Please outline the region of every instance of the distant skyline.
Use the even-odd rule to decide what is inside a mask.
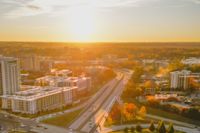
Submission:
[[[23,41],[64,42],[200,42],[200,0],[0,0],[0,41]]]

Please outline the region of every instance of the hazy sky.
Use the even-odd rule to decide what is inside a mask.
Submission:
[[[128,42],[132,41],[136,42],[141,41],[141,42],[148,41],[191,41],[200,41],[200,0],[0,0],[0,40],[5,41],[124,41]]]

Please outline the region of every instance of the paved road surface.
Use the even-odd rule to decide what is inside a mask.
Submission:
[[[103,92],[102,95],[96,97],[92,99],[91,100],[91,105],[87,107],[84,111],[69,127],[69,128],[74,130],[75,131],[79,131],[89,133],[91,132],[92,133],[96,131],[97,129],[100,132],[102,126],[105,121],[106,117],[111,109],[113,104],[115,101],[121,94],[125,85],[129,79],[131,75],[131,74],[118,73],[118,74],[117,78],[108,83],[108,84],[104,90],[104,92],[102,88],[101,91]]]
[[[46,119],[60,116],[61,115],[73,112],[79,110],[83,108],[87,105],[89,101],[87,101],[83,103],[82,104],[77,106],[70,109],[68,109],[64,111],[56,112],[51,114],[43,115],[45,116],[40,116],[36,118],[31,119],[34,120],[38,122],[39,122]]]
[[[133,126],[134,126],[135,128],[136,124],[131,124],[129,125],[124,125],[116,126],[112,126],[108,128],[104,128],[101,132],[102,133],[108,133],[114,131],[122,130],[127,127],[130,128]],[[179,126],[175,125],[174,128],[177,130],[182,131],[188,133],[199,133],[200,131],[199,129],[195,128],[191,128]],[[140,125],[144,128],[148,128],[149,126],[149,124],[142,124]],[[155,126],[157,127],[156,123]],[[167,126],[166,127],[167,129]]]
[[[10,130],[15,129],[15,130],[18,129],[22,129],[26,131],[28,131],[32,128],[30,127],[36,125],[36,123],[35,122],[28,119],[22,119],[18,117],[16,117],[10,114],[3,111],[1,111],[0,114],[0,125],[2,129],[1,128],[0,132],[5,133],[3,132],[7,133],[9,129]]]
[[[85,111],[84,109],[84,113],[80,114],[82,115],[78,117],[69,127],[70,128],[76,130],[78,130],[81,126],[87,122],[91,115],[101,107],[101,105],[104,101],[109,95],[112,91],[113,87],[115,87],[115,86],[118,82],[118,80],[116,79],[113,80],[108,83],[108,85],[104,86],[93,98],[92,96],[91,103],[86,109]],[[100,95],[97,94],[102,94]]]
[[[195,128],[197,126],[192,124],[191,124],[183,122],[182,122],[175,120],[162,117],[154,115],[149,114],[145,115],[150,118],[161,120],[173,123],[179,125],[191,128]]]

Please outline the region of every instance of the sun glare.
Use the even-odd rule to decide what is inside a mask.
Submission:
[[[90,7],[86,7],[81,6],[77,7],[73,7],[71,10],[70,8],[70,14],[67,21],[68,21],[69,30],[71,38],[75,41],[91,41],[93,39],[92,37],[95,31],[95,16],[93,11]]]

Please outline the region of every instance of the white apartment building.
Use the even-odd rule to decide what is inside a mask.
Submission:
[[[180,73],[179,71],[173,71],[175,72],[170,72],[170,88],[175,88],[173,89],[178,88],[178,81]]]
[[[40,62],[41,58],[37,56],[25,56],[27,57],[22,57],[20,60],[21,64],[21,68],[26,71],[39,71],[40,69]]]
[[[22,70],[29,71],[45,71],[49,72],[52,69],[53,65],[53,61],[51,61],[48,57],[32,56],[25,56],[27,57],[22,57],[20,58],[21,66]]]
[[[89,77],[68,77],[52,76],[46,76],[36,79],[35,85],[46,86],[63,87],[77,87],[77,91],[86,91],[90,89],[91,87],[91,78]]]
[[[62,87],[66,86],[71,87],[77,87],[77,90],[80,91],[89,91],[89,90],[91,87],[91,78],[89,77],[70,77],[64,80],[60,80],[57,84],[58,87]]]
[[[177,89],[177,88],[184,89],[184,90],[189,88],[190,86],[190,79],[196,77],[200,77],[196,74],[191,73],[191,71],[183,70],[181,71],[175,71],[170,73],[170,88]]]
[[[47,76],[41,77],[36,79],[35,81],[35,85],[38,86],[57,86],[57,83],[58,81],[66,79],[65,77],[56,76],[52,76],[48,75]]]
[[[75,92],[77,88],[75,87],[32,87],[34,88],[27,90],[18,92],[17,91],[15,95],[7,95],[1,96],[2,100],[2,108],[5,109],[10,110],[13,112],[18,112],[26,114],[35,114],[44,111],[46,111],[62,107],[67,105],[72,104],[73,101],[75,97]]]
[[[188,65],[196,65],[200,64],[200,58],[190,57],[192,58],[185,59],[181,61],[183,64]]]
[[[18,59],[11,57],[6,57],[0,56],[0,95],[11,95],[18,91],[19,91],[20,83],[20,72],[19,63]]]
[[[72,75],[72,71],[67,69],[62,69],[64,70],[55,71],[55,75],[57,76],[61,76],[68,77]]]

